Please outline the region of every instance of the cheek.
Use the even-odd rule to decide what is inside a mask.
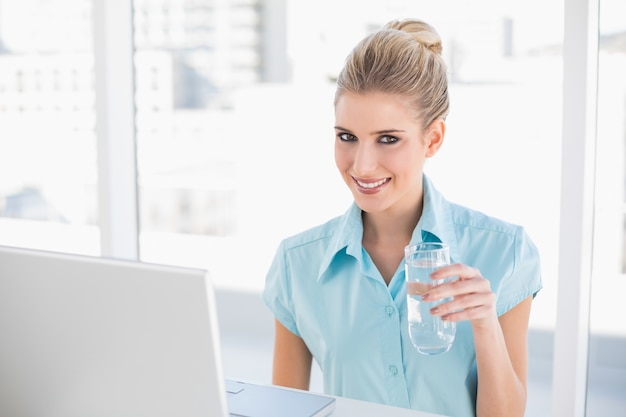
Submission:
[[[334,153],[336,167],[341,171],[346,170],[350,165],[351,158],[349,153],[345,146],[341,146],[342,144],[336,142]]]
[[[387,167],[394,172],[397,177],[406,177],[411,181],[416,177],[422,177],[418,174],[422,173],[425,158],[421,157],[412,150],[413,153],[405,152],[397,154],[391,155],[384,161],[386,167]]]
[[[385,166],[389,168],[398,169],[402,169],[407,166],[411,164],[411,160],[413,159],[412,151],[407,148],[399,148],[391,151],[385,152],[378,156],[378,160],[380,164]]]

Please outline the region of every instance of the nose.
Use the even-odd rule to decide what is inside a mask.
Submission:
[[[359,142],[354,157],[353,168],[356,174],[360,176],[364,176],[375,171],[378,163],[377,158],[377,153],[374,145],[366,142]]]

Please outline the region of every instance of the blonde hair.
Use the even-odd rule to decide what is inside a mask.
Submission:
[[[441,38],[432,26],[422,21],[414,19],[407,19],[399,21],[391,21],[381,29],[360,41],[348,56],[344,67],[338,76],[335,103],[343,93],[348,92],[359,94],[378,92],[401,95],[406,99],[416,119],[425,128],[439,118],[445,119],[449,111],[449,104],[447,74],[447,67],[441,54],[442,50]]]

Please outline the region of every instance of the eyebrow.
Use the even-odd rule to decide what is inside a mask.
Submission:
[[[400,133],[404,133],[407,131],[400,129],[382,129],[384,130],[375,131],[371,133],[379,135],[383,134]],[[352,133],[350,134],[354,133],[348,129],[344,128],[340,126],[335,126],[334,129],[346,132],[347,133]]]

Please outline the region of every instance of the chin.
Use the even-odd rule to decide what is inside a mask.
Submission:
[[[362,196],[357,196],[353,194],[354,200],[357,206],[364,212],[368,213],[372,213],[381,212],[388,208],[387,206],[382,204],[378,201],[372,201],[372,199],[363,198]]]

